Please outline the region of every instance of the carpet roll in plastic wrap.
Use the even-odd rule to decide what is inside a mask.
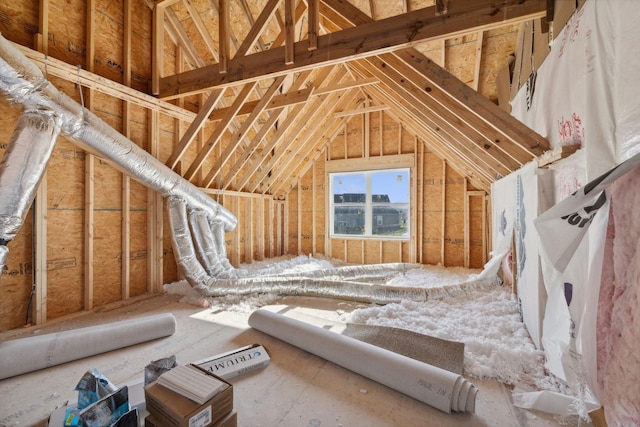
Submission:
[[[445,370],[395,353],[373,345],[263,309],[259,309],[253,312],[249,318],[249,326],[309,352],[407,395],[447,413],[456,412],[474,413],[477,388],[460,375]]]
[[[176,324],[176,318],[170,313],[164,313],[112,323],[26,338],[5,341],[0,343],[0,379],[6,378],[76,360],[171,335],[175,332]]]

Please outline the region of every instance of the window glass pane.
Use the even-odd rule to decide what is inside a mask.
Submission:
[[[372,203],[409,203],[409,170],[398,170],[394,171],[373,172],[371,176],[372,192]]]
[[[372,234],[379,236],[408,237],[408,217],[409,209],[408,205],[395,205],[393,206],[373,206],[372,211],[373,220],[372,227]]]
[[[365,231],[365,206],[334,206],[334,234],[355,235],[363,235]]]
[[[333,203],[365,203],[366,193],[366,182],[365,175],[360,173],[355,174],[332,174],[332,189],[334,197]]]

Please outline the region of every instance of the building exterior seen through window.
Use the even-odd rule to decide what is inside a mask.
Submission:
[[[367,237],[405,239],[409,239],[410,209],[410,171],[407,167],[402,169],[333,173],[329,175],[330,186],[331,222],[331,237]]]

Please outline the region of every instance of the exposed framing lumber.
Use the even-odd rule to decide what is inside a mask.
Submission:
[[[39,52],[17,44],[13,44],[18,50],[37,65],[45,75],[45,62],[46,64],[46,73],[51,76],[54,76],[73,83],[77,83],[86,88],[90,88],[118,99],[133,103],[145,109],[158,111],[165,115],[190,122],[195,118],[196,114],[189,111],[153,97],[85,70],[73,66]]]
[[[295,38],[296,20],[295,18],[296,0],[284,0],[285,10],[285,30],[284,28],[285,36],[284,63],[288,65],[294,64],[295,56],[294,50],[295,48]]]
[[[130,236],[131,220],[130,216],[131,206],[131,193],[130,178],[127,174],[122,174],[122,217],[121,215],[122,226],[121,236],[122,244],[121,297],[123,300],[130,299],[130,284],[131,270],[130,261],[131,243]],[[123,29],[123,84],[128,87],[131,83],[131,65],[132,43],[132,0],[124,0],[123,5],[124,28]],[[126,138],[130,138],[131,131],[130,130],[131,108],[129,101],[123,101],[123,125],[122,133]]]
[[[484,31],[479,31],[477,34],[476,46],[475,53],[476,53],[474,67],[474,76],[472,86],[473,89],[477,91],[478,90],[480,73],[481,66],[482,60],[482,50],[484,35]]]
[[[373,106],[362,108],[346,111],[341,111],[333,113],[335,118],[347,117],[360,114],[368,114],[372,112],[383,111],[389,110],[391,106],[385,105],[376,105],[378,106]]]
[[[94,220],[95,195],[94,184],[95,159],[92,154],[87,153],[85,160],[85,187],[84,216],[85,220],[84,229],[84,256],[83,269],[84,291],[84,310],[91,310],[94,305]],[[86,48],[86,67],[88,71],[93,72],[95,60],[95,26],[96,0],[88,0],[87,4],[86,27],[87,31]],[[84,102],[83,106],[90,110],[93,108],[94,100],[94,90],[89,87],[86,91],[86,100],[80,96]],[[81,86],[77,86],[79,91],[83,90]]]
[[[202,185],[204,187],[210,187],[215,179],[221,174],[222,169],[231,158],[238,147],[247,134],[249,130],[258,119],[260,115],[284,81],[284,76],[277,77],[270,87],[255,107],[253,111],[250,115],[243,123],[240,129],[233,134],[231,142],[229,143],[208,174],[204,179]]]
[[[390,70],[383,72],[382,68],[369,68],[355,62],[352,67],[362,72],[375,72],[378,77],[388,81],[389,86],[394,90],[393,94],[379,90],[375,90],[380,100],[384,103],[399,106],[394,113],[399,114],[405,114],[408,119],[404,121],[409,125],[412,120],[422,125],[418,135],[422,135],[426,132],[436,136],[435,140],[439,141],[442,148],[447,154],[443,157],[456,159],[455,164],[465,164],[467,169],[473,171],[473,176],[485,176],[489,183],[493,180],[493,174],[487,171],[500,168],[499,163],[487,158],[484,152],[472,144],[466,145],[461,142],[469,138],[461,132],[457,125],[460,125],[455,117],[451,115],[451,119],[456,126],[446,121],[435,122],[433,117],[425,108],[421,108],[419,103],[411,102],[411,92],[404,93],[407,86],[405,78],[400,74]],[[507,169],[502,169],[505,173]]]
[[[210,34],[200,14],[197,9],[192,2],[192,0],[184,0],[182,1],[198,32],[202,38],[209,51],[214,59],[214,60],[219,61],[219,57],[215,45],[215,43]]]
[[[36,191],[33,207],[33,242],[34,246],[33,253],[33,259],[34,281],[32,291],[34,295],[34,309],[32,317],[32,322],[38,325],[46,322],[48,317],[47,310],[47,295],[48,291],[47,272],[47,192],[47,171],[45,170],[43,174],[39,185]],[[39,0],[39,31],[35,37],[34,44],[42,54],[46,55],[48,52],[48,40],[49,0]]]
[[[297,60],[292,63],[286,63],[291,54],[286,52],[289,46],[274,48],[246,56],[235,58],[229,61],[225,75],[220,73],[221,67],[220,63],[204,67],[161,79],[159,95],[164,99],[202,91],[212,87],[236,85],[260,79],[267,75],[273,76],[295,72],[324,65],[340,63],[409,47],[419,42],[453,36],[464,32],[484,30],[511,22],[518,22],[542,17],[546,12],[546,0],[532,0],[524,2],[517,0],[504,0],[501,8],[496,9],[495,3],[486,0],[465,4],[469,9],[449,12],[445,21],[435,15],[433,6],[373,22],[369,22],[319,37],[317,49],[309,51],[309,39],[298,41],[293,46],[293,55]]]
[[[204,128],[206,120],[213,110],[215,106],[221,98],[224,92],[224,89],[214,89],[208,96],[204,104],[202,104],[195,118],[191,123],[189,127],[165,163],[169,168],[174,169],[179,161],[180,161],[190,145],[194,140],[200,130]]]
[[[218,73],[222,74],[226,74],[228,70],[228,65],[230,57],[230,50],[229,39],[230,29],[229,0],[219,0],[219,39],[219,47],[218,51],[219,55],[219,62]]]
[[[267,111],[302,103],[306,102],[312,94],[312,88],[305,88],[307,89],[295,90],[290,90],[286,93],[279,95],[273,95],[263,108]],[[245,102],[238,111],[236,115],[244,115],[249,114],[255,111],[257,105],[262,103],[262,98],[260,100]],[[228,112],[230,107],[226,107],[213,110],[209,117],[212,121],[221,120]],[[280,76],[278,77],[283,79],[287,76]],[[261,97],[265,97],[264,93]]]
[[[297,135],[304,127],[309,119],[311,114],[319,110],[326,101],[332,98],[332,95],[324,95],[319,97],[315,97],[312,101],[304,105],[300,105],[296,107],[297,111],[291,111],[288,117],[279,127],[276,133],[265,148],[266,152],[274,151],[274,155],[267,161],[262,170],[254,175],[255,178],[254,185],[248,189],[251,192],[257,191],[260,186],[268,188],[267,182],[271,183],[273,181],[267,176],[271,173],[277,174],[277,171],[272,171],[273,167],[280,158],[286,153],[286,149],[291,144],[287,144],[283,147],[276,148],[287,133]],[[315,83],[319,84],[319,80],[323,80],[327,78],[331,79],[335,77],[336,67],[321,69]],[[257,161],[261,165],[267,160],[263,157]],[[305,116],[300,115],[304,109]],[[266,193],[265,190],[260,192]],[[256,170],[252,167],[251,170]]]
[[[304,174],[308,170],[309,166],[296,173],[296,161],[300,162],[301,159],[307,159],[313,156],[310,154],[320,145],[324,144],[328,137],[334,137],[339,132],[342,122],[333,120],[328,122],[319,120],[307,127],[303,131],[297,132],[298,136],[297,143],[293,144],[284,151],[278,160],[278,169],[263,183],[262,192],[264,193],[268,192],[278,195],[281,191],[291,190],[295,179],[301,179]],[[326,103],[331,103],[340,102],[337,105],[341,107],[352,103],[358,93],[354,91],[343,96],[341,100],[327,100]]]
[[[253,23],[252,27],[235,54],[234,58],[246,55],[252,47],[256,44],[269,21],[277,11],[277,7],[280,1],[281,0],[269,0],[267,4],[263,8],[257,20]]]
[[[207,158],[221,139],[224,133],[230,126],[240,108],[251,93],[255,89],[256,81],[245,85],[234,101],[232,105],[223,119],[218,125],[209,139],[197,156],[187,171],[184,176],[187,180],[191,179],[202,166]]]
[[[320,29],[319,20],[319,0],[307,0],[308,6],[308,50],[311,51],[318,49],[318,38]]]

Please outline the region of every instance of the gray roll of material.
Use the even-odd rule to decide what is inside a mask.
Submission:
[[[370,344],[263,309],[253,311],[249,318],[249,326],[309,352],[407,395],[447,413],[456,412],[474,413],[477,388],[462,376]]]
[[[176,331],[176,318],[170,313],[165,313],[100,325],[26,338],[5,341],[0,344],[0,379],[6,378],[99,354],[171,335]]]

